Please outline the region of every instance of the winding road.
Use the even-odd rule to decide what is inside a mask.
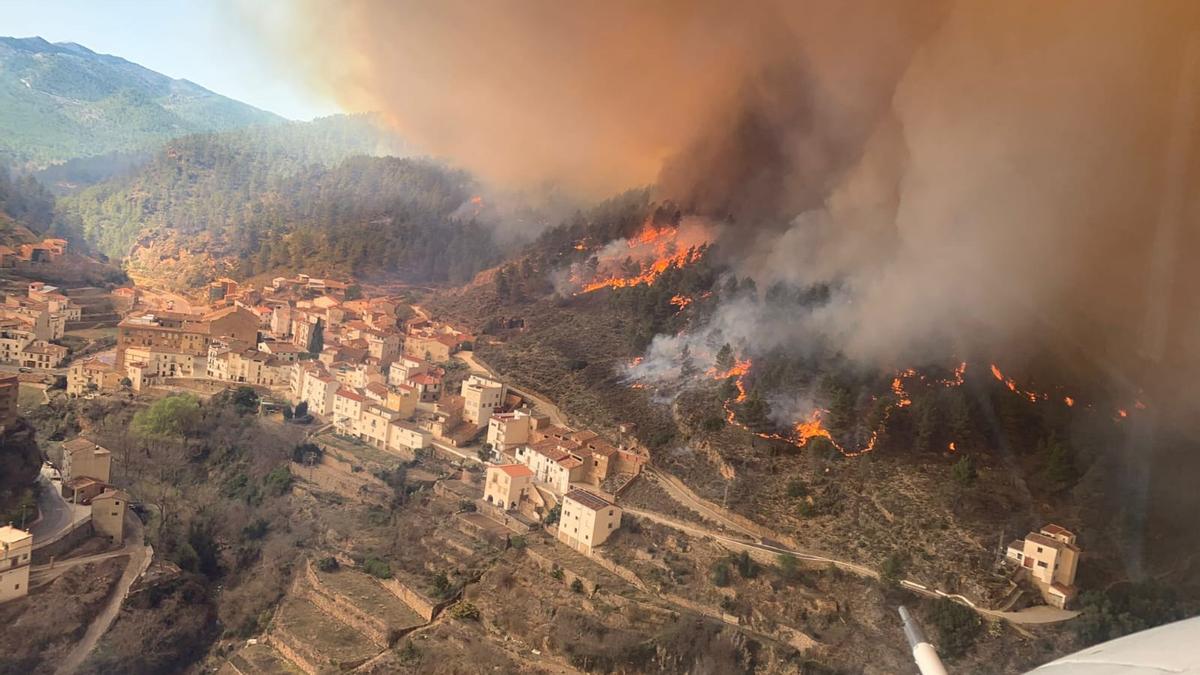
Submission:
[[[153,548],[144,543],[144,532],[142,522],[130,512],[126,518],[124,545],[122,550],[79,559],[72,564],[81,564],[128,553],[129,559],[125,569],[112,592],[105,606],[89,625],[82,639],[74,646],[55,671],[56,675],[68,675],[75,672],[86,659],[115,620],[133,584],[148,569],[153,557]]]

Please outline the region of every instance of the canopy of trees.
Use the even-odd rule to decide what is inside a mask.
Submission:
[[[125,257],[135,243],[163,229],[204,242],[204,254],[237,261],[241,275],[302,269],[365,274],[382,272],[412,281],[464,281],[498,259],[489,229],[480,226],[461,206],[469,201],[476,186],[468,175],[425,160],[353,156],[333,141],[311,145],[287,135],[304,127],[288,127],[192,136],[171,141],[136,173],[104,182],[60,201],[58,216],[63,228],[114,258]]]

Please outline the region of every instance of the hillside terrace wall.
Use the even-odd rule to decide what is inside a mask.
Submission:
[[[445,607],[452,603],[454,599],[438,602],[434,601],[415,589],[396,578],[379,580],[380,584],[415,611],[419,615],[428,622],[432,621]]]
[[[276,626],[267,637],[267,642],[289,661],[309,675],[319,675],[320,671],[316,665],[324,660],[305,646],[302,640],[292,634],[282,626]]]
[[[311,562],[305,562],[305,580],[307,584],[306,598],[323,611],[368,637],[373,642],[382,647],[388,647],[388,633],[390,628],[387,623],[364,612],[347,599],[322,583],[312,567]]]
[[[382,506],[386,505],[390,499],[390,491],[384,483],[364,469],[356,472],[351,463],[336,458],[330,453],[325,453],[318,464],[310,467],[289,462],[290,471],[294,477],[307,481],[326,491],[360,502]]]

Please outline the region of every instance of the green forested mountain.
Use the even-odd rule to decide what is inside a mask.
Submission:
[[[153,260],[176,257],[174,249],[188,248],[215,264],[171,272],[189,275],[191,285],[215,274],[249,275],[293,269],[338,271],[362,276],[380,272],[415,281],[464,281],[497,258],[489,230],[476,224],[466,207],[475,186],[469,175],[423,160],[362,156],[377,149],[380,135],[368,133],[374,126],[369,118],[336,117],[308,123],[184,137],[170,141],[136,172],[104,182],[58,201],[58,226],[114,258],[134,258],[154,248]]]
[[[40,38],[0,38],[0,163],[25,168],[38,168],[68,159],[146,148],[167,139],[190,133],[215,131],[282,122],[282,117],[219,95],[186,80],[176,80],[120,58],[96,53],[75,43],[52,44]]]

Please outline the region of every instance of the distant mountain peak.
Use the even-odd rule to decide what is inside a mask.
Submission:
[[[0,163],[36,168],[71,159],[147,149],[169,139],[191,133],[217,132],[286,121],[278,115],[217,94],[191,81],[172,78],[117,56],[101,54],[74,42],[51,43],[37,36],[24,38],[0,37]]]

